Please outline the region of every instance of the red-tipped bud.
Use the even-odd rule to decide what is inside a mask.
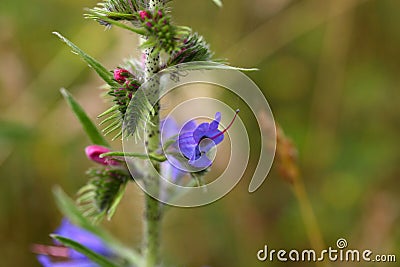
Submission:
[[[105,147],[97,145],[90,145],[92,146],[87,146],[85,149],[86,156],[91,160],[103,165],[110,165],[114,166],[119,165],[121,164],[117,161],[107,158],[108,157],[101,158],[100,155],[106,153],[111,152],[111,150]]]
[[[141,10],[140,12],[139,10],[139,15],[142,20],[145,20],[146,18],[150,18],[150,14],[146,11],[145,10]]]
[[[122,84],[126,81],[126,79],[132,76],[132,75],[128,70],[120,68],[118,68],[114,70],[114,79],[118,82]]]

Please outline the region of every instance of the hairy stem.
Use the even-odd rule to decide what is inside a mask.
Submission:
[[[157,266],[160,261],[159,251],[160,243],[161,217],[161,204],[158,200],[147,194],[145,194],[144,231],[144,247],[145,267],[152,267]],[[159,132],[159,123],[160,125],[159,112],[160,106],[158,102],[154,105],[154,111],[151,115],[150,121],[147,125],[146,134],[146,144],[148,153],[153,153],[158,149],[160,141]],[[158,71],[159,65],[159,54],[154,54],[154,46],[153,48],[144,49],[145,57],[145,76],[146,82],[152,82],[150,78]],[[145,186],[158,196],[159,193],[159,184],[158,173],[160,169],[160,163],[156,161],[152,161],[154,168],[145,178]],[[164,4],[162,0],[148,0],[148,7],[151,11],[156,8],[162,8]],[[150,88],[157,86],[156,81],[152,81],[156,84],[151,85]]]

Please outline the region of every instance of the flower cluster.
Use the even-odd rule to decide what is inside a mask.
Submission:
[[[169,55],[177,49],[177,42],[178,28],[171,23],[171,18],[164,10],[156,9],[153,11],[147,10],[143,10],[139,11],[139,19],[142,25],[146,32],[147,39],[142,45],[143,48],[152,47],[156,48],[151,53],[156,54],[163,50]]]
[[[167,66],[171,66],[176,65],[181,63],[201,61],[209,61],[213,58],[213,53],[210,49],[209,44],[205,41],[203,37],[197,33],[190,33],[179,40],[179,50],[172,53],[166,65]]]
[[[131,99],[136,91],[138,90],[141,85],[140,79],[126,69],[122,68],[116,68],[113,73],[115,80],[119,83],[120,87],[115,88],[111,88],[108,93],[111,96],[115,98],[113,100],[118,107],[121,114],[124,115]]]

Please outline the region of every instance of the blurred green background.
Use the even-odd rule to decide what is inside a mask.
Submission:
[[[368,248],[377,253],[396,254],[399,262],[400,234],[400,150],[400,0],[226,0],[223,10],[216,8],[210,0],[183,1],[177,0],[172,4],[176,23],[192,27],[207,38],[218,58],[227,58],[233,66],[258,67],[260,71],[249,74],[268,98],[276,120],[298,147],[301,172],[326,245],[334,247],[338,238],[346,238],[352,248]],[[118,29],[107,31],[92,21],[85,21],[82,16],[83,8],[95,6],[96,1],[2,0],[0,6],[0,246],[1,266],[39,266],[30,250],[31,243],[51,243],[48,235],[59,223],[61,216],[55,206],[51,192],[53,186],[59,183],[70,196],[86,182],[85,170],[93,164],[84,157],[83,148],[90,143],[61,97],[58,88],[67,87],[94,119],[108,104],[99,100],[101,81],[88,67],[50,32],[58,30],[111,69],[118,65],[123,57],[136,55],[136,37]],[[296,199],[289,184],[281,179],[274,167],[267,180],[255,194],[247,194],[248,177],[223,199],[207,207],[192,209],[173,209],[167,214],[164,226],[163,252],[167,262],[191,267],[204,266],[267,266],[256,259],[256,252],[266,244],[275,249],[309,248],[310,244]],[[104,225],[128,244],[139,246],[141,238],[142,203],[139,190],[132,184],[113,221]],[[301,264],[273,262],[269,266],[305,266]],[[334,266],[363,266],[363,263],[335,263]],[[371,264],[367,266],[393,266],[397,264]]]

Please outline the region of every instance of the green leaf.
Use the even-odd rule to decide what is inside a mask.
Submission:
[[[73,200],[66,195],[60,187],[56,187],[52,190],[55,197],[56,203],[58,207],[64,216],[68,218],[72,223],[96,235],[106,242],[105,243],[114,251],[114,253],[125,259],[135,266],[142,266],[143,259],[140,254],[133,250],[129,249],[124,246],[107,232],[101,228],[94,225],[90,222],[90,220],[83,216],[78,208],[75,204]]]
[[[71,48],[73,52],[77,54],[91,67],[95,70],[98,74],[108,85],[118,87],[119,85],[113,78],[113,74],[109,71],[96,60],[84,52],[78,47],[73,43],[59,33],[57,32],[52,32]]]
[[[125,24],[114,19],[109,18],[109,16],[113,16],[113,12],[104,12],[104,14],[103,14],[99,12],[88,10],[88,13],[84,15],[87,18],[97,20],[107,24],[110,25],[118,26],[119,27],[141,35],[145,35],[146,31],[142,29],[136,28],[131,27]],[[122,16],[125,14],[121,14]]]
[[[108,239],[108,234],[103,231],[99,228],[92,224],[87,218],[83,216],[78,208],[75,204],[74,201],[67,196],[60,187],[56,187],[53,191],[55,198],[57,206],[64,216],[68,218],[72,223],[89,231],[103,239]]]
[[[79,104],[66,89],[64,89],[64,88],[60,90],[64,98],[80,122],[83,127],[83,128],[89,137],[92,143],[97,145],[101,145],[106,147],[110,147],[110,146],[103,136],[99,131],[92,121],[90,119],[83,109]]]
[[[213,1],[218,7],[222,7],[223,5],[221,0],[213,0]]]
[[[65,237],[59,235],[53,234],[50,236],[54,239],[58,241],[65,246],[73,249],[82,254],[86,256],[92,261],[96,263],[102,267],[117,267],[119,266],[115,264],[105,257],[93,251],[77,242]]]
[[[149,120],[149,116],[153,110],[153,106],[156,102],[158,94],[159,95],[158,91],[159,85],[159,76],[154,75],[149,81],[142,85],[134,95],[127,108],[124,119],[123,130],[124,138],[130,136],[135,136],[136,139],[141,137],[140,133],[144,130],[147,123],[151,123]]]
[[[198,62],[193,62],[180,64],[169,67],[160,71],[159,73],[165,73],[177,71],[181,71],[200,70],[227,70],[250,71],[258,71],[258,69],[256,68],[243,68],[231,66],[212,61],[196,61]]]

